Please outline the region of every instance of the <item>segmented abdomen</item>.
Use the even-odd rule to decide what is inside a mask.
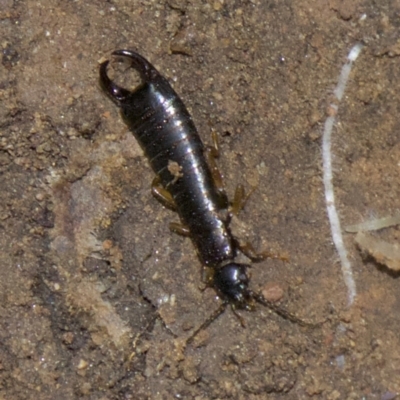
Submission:
[[[155,173],[160,177],[162,185],[170,192],[173,197],[183,224],[189,228],[192,240],[196,246],[199,256],[204,264],[216,267],[223,261],[232,259],[235,255],[231,236],[229,232],[223,215],[227,207],[226,197],[217,190],[204,154],[204,146],[200,139],[191,117],[183,103],[165,79],[157,73],[150,82],[145,82],[131,94],[129,101],[121,105],[124,117],[148,158]]]

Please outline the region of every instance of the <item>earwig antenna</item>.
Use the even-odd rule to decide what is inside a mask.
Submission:
[[[314,323],[306,321],[300,318],[286,310],[278,306],[272,302],[268,300],[260,293],[253,293],[253,297],[255,301],[271,310],[284,319],[301,326],[314,327],[319,325],[319,323]]]
[[[205,329],[215,320],[221,315],[224,313],[228,304],[227,302],[223,302],[218,309],[217,309],[204,321],[202,325],[196,329],[188,339],[187,338],[186,344],[190,344],[198,334],[200,332]]]
[[[292,313],[268,300],[260,293],[251,292],[251,298],[258,303],[271,310],[284,319],[303,327],[314,328],[321,326],[326,320],[315,322],[304,320]],[[192,343],[195,337],[203,330],[209,327],[211,323],[215,321],[218,317],[224,313],[229,303],[230,302],[226,301],[221,304],[219,308],[214,311],[192,334],[187,340],[186,344]],[[231,305],[232,311],[235,316],[239,321],[242,327],[245,329],[246,325],[243,319],[236,311],[234,305]]]

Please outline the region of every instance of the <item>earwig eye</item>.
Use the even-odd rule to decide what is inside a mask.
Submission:
[[[247,308],[252,299],[252,293],[248,288],[249,280],[246,271],[249,266],[245,264],[230,263],[216,270],[214,277],[214,285],[216,289],[223,298],[231,302],[239,308]]]

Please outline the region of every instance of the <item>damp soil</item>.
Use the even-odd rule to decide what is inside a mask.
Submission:
[[[0,0],[1,71],[0,76],[0,399],[8,399],[338,399],[394,399],[400,390],[400,305],[399,276],[359,251],[352,232],[344,235],[358,291],[351,308],[327,219],[322,178],[321,135],[339,73],[351,47],[360,41],[365,45],[353,68],[333,133],[334,186],[342,226],[395,214],[399,207],[400,126],[399,1],[324,0],[312,1],[127,1],[34,1]],[[114,49],[131,48],[149,59],[167,77],[190,110],[203,141],[210,144],[212,128],[219,134],[221,155],[218,161],[230,197],[238,184],[255,189],[240,216],[240,226],[254,246],[290,256],[288,262],[271,259],[252,265],[251,289],[265,291],[283,308],[307,321],[325,321],[314,328],[293,323],[258,305],[253,312],[238,311],[246,325],[244,329],[230,308],[185,347],[185,341],[221,303],[212,288],[203,288],[200,263],[190,240],[171,233],[167,225],[178,217],[151,197],[150,187],[153,176],[145,157],[119,116],[118,110],[98,87],[98,66]],[[398,244],[400,232],[396,226],[374,233],[378,239]]]

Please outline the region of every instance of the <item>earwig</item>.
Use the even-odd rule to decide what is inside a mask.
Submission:
[[[210,167],[210,160],[206,159],[207,150],[200,138],[190,115],[182,101],[165,78],[144,58],[135,52],[128,50],[116,50],[112,55],[129,59],[133,68],[139,72],[142,83],[132,91],[120,87],[107,76],[108,60],[100,64],[100,83],[103,89],[121,110],[122,117],[138,141],[149,161],[158,181],[162,185],[163,199],[178,212],[183,227],[181,231],[188,232],[202,264],[212,272],[208,282],[216,291],[222,301],[221,307],[194,332],[189,341],[223,312],[229,303],[234,311],[238,309],[254,310],[255,301],[273,309],[285,318],[303,325],[301,320],[271,303],[260,294],[252,291],[249,287],[249,279],[247,271],[250,265],[235,262],[239,250],[255,262],[273,255],[267,253],[257,254],[253,251],[247,251],[247,246],[241,246],[231,233],[229,227],[232,211],[224,190],[216,183],[220,180],[214,166]]]

